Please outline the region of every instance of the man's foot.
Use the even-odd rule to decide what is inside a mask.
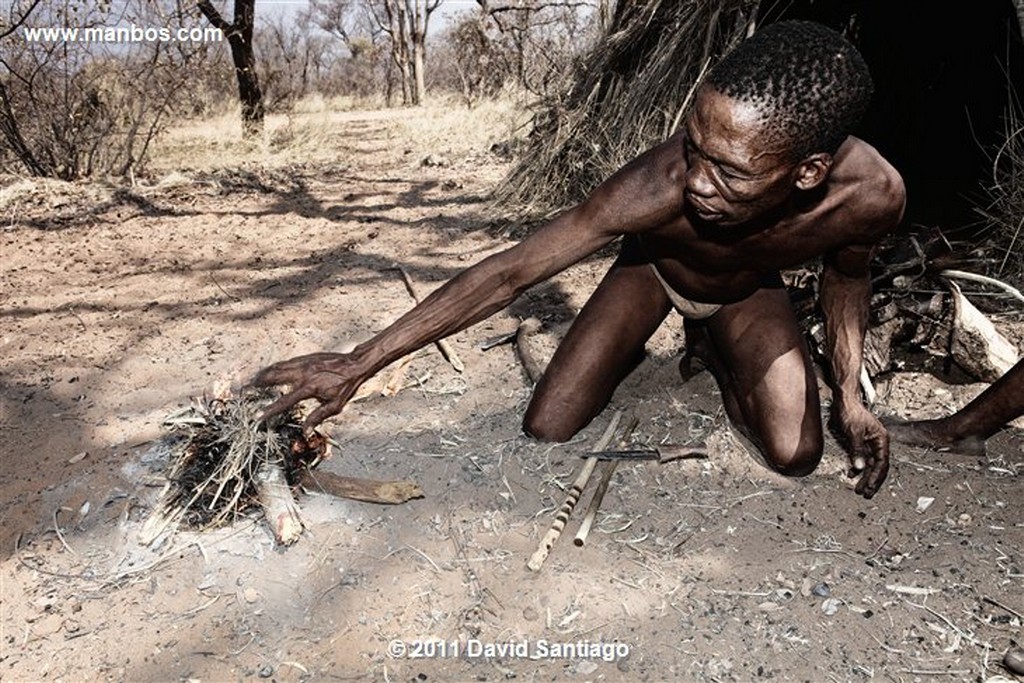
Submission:
[[[944,419],[915,421],[910,422],[889,418],[883,421],[892,441],[966,455],[978,456],[985,454],[985,440],[975,436],[959,438],[951,433]]]
[[[692,323],[688,320],[685,326],[685,350],[679,362],[679,372],[683,381],[687,382],[705,369],[709,370],[715,375],[716,379],[721,380],[720,369],[721,363],[718,357],[705,325]]]

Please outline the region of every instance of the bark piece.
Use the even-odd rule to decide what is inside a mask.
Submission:
[[[993,382],[1011,369],[1018,361],[1018,352],[1015,346],[996,330],[991,321],[974,306],[963,294],[954,282],[949,283],[954,303],[954,316],[951,352],[955,361],[966,371],[973,376],[984,381]]]
[[[347,477],[323,471],[312,472],[307,470],[303,474],[299,483],[309,490],[322,492],[337,497],[381,504],[398,504],[424,497],[423,490],[413,481],[385,481]]]

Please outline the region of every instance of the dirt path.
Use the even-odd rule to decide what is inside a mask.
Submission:
[[[509,244],[489,223],[484,194],[507,168],[483,147],[449,153],[451,165],[421,166],[430,149],[387,116],[367,113],[338,120],[336,161],[202,173],[129,193],[42,185],[13,194],[12,223],[3,231],[0,498],[0,680],[463,680],[956,681],[993,679],[1005,649],[1020,640],[1024,604],[1024,442],[1019,433],[1002,433],[982,460],[900,449],[884,492],[868,503],[854,495],[834,443],[818,473],[796,483],[762,471],[730,434],[713,381],[704,373],[683,384],[675,368],[682,337],[678,318],[663,326],[649,345],[649,357],[618,392],[612,406],[572,443],[552,446],[522,438],[518,427],[530,391],[509,346],[482,352],[475,345],[531,314],[543,319],[550,349],[607,267],[608,256],[597,257],[535,289],[505,312],[452,338],[467,368],[459,375],[431,348],[415,357],[409,376],[429,378],[417,389],[352,405],[330,427],[342,450],[323,467],[345,475],[418,480],[427,497],[401,506],[382,507],[310,496],[301,501],[309,532],[295,547],[278,550],[259,520],[244,520],[215,534],[180,533],[154,550],[137,545],[138,530],[159,490],[153,485],[167,456],[158,439],[160,419],[201,392],[239,381],[272,360],[343,345],[379,330],[411,306],[396,264],[428,291],[467,265]],[[539,574],[524,568],[581,463],[578,454],[595,441],[616,408],[638,417],[638,443],[708,439],[711,460],[620,466],[587,546],[573,548],[574,521]],[[924,415],[964,404],[979,386],[950,386],[928,374],[902,373],[879,385],[883,411]]]

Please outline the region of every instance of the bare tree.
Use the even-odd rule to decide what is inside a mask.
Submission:
[[[336,69],[347,92],[359,95],[369,95],[384,81],[386,99],[390,105],[393,82],[393,65],[389,58],[384,58],[388,51],[386,44],[388,40],[373,12],[370,0],[310,0],[309,19],[325,32],[338,39],[348,53],[348,60],[340,60],[335,64],[342,69]]]
[[[88,40],[67,41],[58,36],[16,39],[9,36],[0,42],[0,137],[8,144],[0,146],[0,167],[7,169],[23,168],[33,175],[71,179],[98,174],[131,176],[144,166],[151,141],[167,122],[176,97],[182,92],[191,72],[185,66],[186,45],[156,42],[121,45],[116,48]],[[157,16],[159,8],[150,0],[124,0],[113,17],[111,8],[63,0],[41,0],[30,20],[37,25],[62,30],[103,30],[119,20],[145,26],[182,24],[187,20],[178,9]]]
[[[42,0],[32,0],[24,8],[20,9],[14,4],[10,6],[8,19],[0,24],[0,40],[12,34],[22,25],[26,22],[29,16],[37,6],[41,4]]]
[[[254,10],[255,0],[234,0],[234,20],[230,24],[225,20],[209,0],[199,0],[198,7],[211,24],[221,30],[228,40],[235,69],[242,111],[243,136],[251,137],[262,133],[264,115],[263,97],[256,68],[256,62],[253,48]]]
[[[319,31],[314,31],[315,24],[309,11],[301,11],[288,16],[280,15],[260,26],[255,41],[260,53],[260,79],[266,108],[271,111],[276,108],[289,105],[313,91],[328,86],[323,80],[328,64],[334,62],[338,52],[331,44],[330,37]]]
[[[392,59],[401,74],[402,82],[403,101],[416,105],[422,104],[425,98],[426,88],[426,37],[431,15],[442,4],[443,0],[382,0],[375,2],[371,1],[371,7],[380,29],[386,33],[391,41]]]

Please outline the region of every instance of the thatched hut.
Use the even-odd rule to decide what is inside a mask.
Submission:
[[[570,92],[539,114],[527,153],[502,189],[499,199],[528,209],[533,214],[550,212],[579,201],[604,177],[638,152],[670,134],[679,123],[690,91],[707,66],[757,25],[788,18],[814,19],[845,32],[864,54],[876,81],[876,97],[859,134],[880,149],[903,173],[909,190],[908,224],[930,225],[953,231],[980,223],[978,209],[993,201],[984,191],[993,184],[993,159],[999,147],[1024,119],[1009,122],[1008,113],[1024,94],[1024,46],[1013,0],[984,0],[959,13],[928,10],[913,2],[880,3],[863,0],[794,0],[769,3],[746,0],[641,0],[618,3],[608,31],[581,69]],[[1016,175],[1024,165],[1024,158],[1017,158]]]

